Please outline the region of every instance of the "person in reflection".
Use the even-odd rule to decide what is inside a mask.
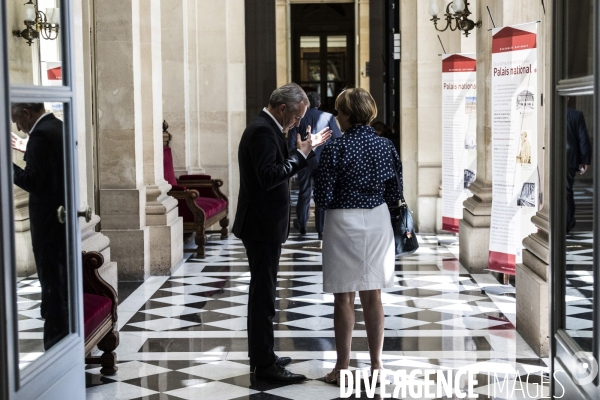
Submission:
[[[296,150],[289,151],[283,132],[292,127],[298,126],[306,111],[309,102],[303,90],[298,85],[291,83],[276,89],[270,97],[269,104],[246,128],[241,138],[238,151],[240,183],[237,211],[232,231],[243,243],[247,254],[251,276],[248,297],[248,308],[247,325],[250,366],[256,379],[283,382],[298,382],[306,379],[304,375],[295,374],[284,368],[292,360],[288,357],[277,357],[274,352],[274,340],[273,321],[275,310],[276,281],[282,246],[289,234],[290,218],[290,194],[288,180],[308,165],[307,159],[315,156],[312,149],[324,143],[331,135],[331,131],[325,129],[303,142],[298,134]]]
[[[394,287],[395,255],[395,244],[388,205],[397,204],[402,197],[402,167],[400,158],[392,142],[388,139],[377,136],[375,129],[369,126],[377,112],[375,101],[367,91],[361,88],[346,89],[336,98],[337,119],[344,134],[326,146],[322,153],[318,168],[315,201],[320,208],[327,210],[322,251],[323,291],[334,294],[334,326],[337,356],[335,368],[324,378],[326,382],[340,384],[340,370],[348,368],[349,364],[352,335],[355,319],[354,310],[355,292],[358,291],[363,309],[371,361],[371,372],[382,369],[381,357],[383,346],[384,316],[381,298],[381,288]]]
[[[296,211],[296,218],[293,223],[295,228],[302,234],[306,234],[306,228],[309,217],[310,201],[313,183],[318,164],[320,154],[323,147],[319,147],[314,150],[316,156],[308,160],[308,167],[298,172],[298,182],[299,190]],[[297,130],[301,135],[312,132],[317,132],[325,128],[330,128],[332,131],[332,139],[341,137],[341,133],[333,115],[329,113],[319,110],[321,103],[321,96],[316,92],[306,93],[310,103],[310,108],[308,109]],[[325,212],[317,207],[315,207],[315,226],[318,234],[318,238],[322,240],[323,224],[324,224]],[[289,135],[290,144],[290,148],[296,148],[296,134]]]
[[[567,97],[567,234],[573,229],[576,223],[575,214],[575,204],[573,187],[577,171],[582,175],[586,172],[588,167],[591,163],[592,155],[592,150],[584,116],[582,112],[574,109],[574,98]]]
[[[58,220],[57,209],[65,204],[63,146],[63,123],[52,114],[46,112],[43,103],[12,103],[11,116],[19,131],[29,135],[29,139],[24,143],[19,141],[19,137],[14,134],[12,146],[15,150],[24,151],[25,169],[13,164],[13,183],[29,193],[29,208],[31,239],[38,277],[41,288],[41,315],[44,320],[44,348],[47,350],[68,334],[68,329],[66,251],[66,234],[65,225]]]

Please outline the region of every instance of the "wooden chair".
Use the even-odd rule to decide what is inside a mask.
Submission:
[[[102,254],[95,252],[83,252],[83,263],[84,293],[83,297],[84,313],[85,360],[86,364],[98,364],[102,366],[100,373],[107,375],[114,375],[117,371],[115,350],[119,343],[119,334],[116,330],[118,317],[117,313],[118,299],[116,292],[98,273],[98,269],[103,265],[104,261]],[[101,356],[88,356],[96,344],[103,353]]]
[[[199,257],[205,257],[205,247],[207,240],[206,233],[221,233],[221,239],[227,239],[229,222],[228,213],[229,205],[227,196],[221,192],[220,188],[223,184],[222,180],[213,178],[209,175],[182,175],[177,179],[174,171],[172,153],[169,144],[171,137],[167,130],[169,125],[163,121],[163,133],[164,145],[163,150],[164,178],[173,188],[167,193],[178,200],[179,216],[183,217],[183,225],[184,233],[195,233],[196,252]],[[207,231],[208,228],[218,222],[221,228],[217,231]]]

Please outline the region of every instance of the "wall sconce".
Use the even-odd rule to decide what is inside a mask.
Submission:
[[[440,11],[438,0],[429,0],[429,13],[432,17],[431,21],[433,22],[436,30],[443,32],[449,28],[451,31],[460,30],[468,37],[470,31],[476,27],[480,28],[482,24],[480,20],[477,24],[468,18],[471,13],[468,8],[468,2],[464,0],[455,0],[447,4],[446,8],[445,19],[447,23],[443,29],[438,29],[437,22],[441,19],[437,17]]]
[[[59,33],[60,13],[60,8],[46,8],[46,13],[38,10],[37,3],[34,3],[30,0],[24,4],[25,10],[25,15],[24,22],[26,27],[23,31],[13,30],[13,36],[24,38],[30,47],[35,39],[39,38],[41,33],[42,38],[48,40],[53,40],[57,39]]]

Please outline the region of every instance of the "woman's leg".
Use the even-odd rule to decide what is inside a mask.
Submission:
[[[349,293],[338,293],[334,294],[334,328],[336,345],[337,357],[336,370],[349,368],[350,353],[352,337],[352,333],[355,321],[354,306],[355,292]]]
[[[371,369],[378,369],[382,368],[382,363],[381,358],[383,346],[384,320],[384,315],[381,300],[381,290],[377,289],[378,290],[360,291],[359,294],[363,309],[364,318],[366,327],[371,363]]]

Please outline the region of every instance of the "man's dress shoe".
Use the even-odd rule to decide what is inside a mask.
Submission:
[[[290,364],[292,360],[290,357],[280,357],[276,356],[276,360],[275,362],[278,366],[283,367],[284,367]],[[251,365],[250,368],[250,372],[253,373],[255,368],[256,367]]]
[[[294,219],[293,221],[293,225],[296,230],[298,230],[301,235],[305,235],[306,233],[306,229],[304,228],[300,228],[299,223],[297,219]]]
[[[307,379],[303,374],[297,374],[293,373],[285,368],[280,366],[275,362],[271,366],[267,367],[263,367],[257,366],[255,370],[254,375],[257,380],[268,381],[282,383],[292,383],[301,382]]]

